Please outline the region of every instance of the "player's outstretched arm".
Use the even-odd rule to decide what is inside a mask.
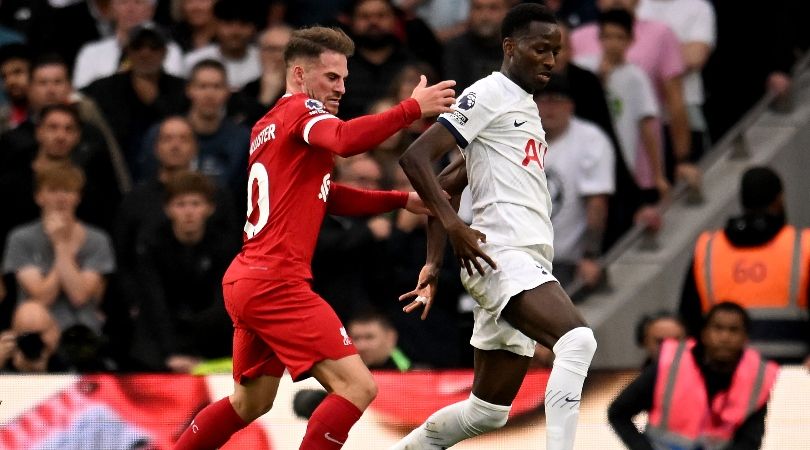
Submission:
[[[452,111],[450,107],[454,102],[454,81],[443,81],[431,86],[426,86],[426,79],[422,75],[422,81],[414,90],[410,98],[381,113],[363,116],[344,122],[330,115],[324,115],[313,118],[303,127],[303,139],[311,145],[325,149],[340,156],[347,157],[371,150],[400,130],[406,128],[417,119],[434,116],[441,113]]]
[[[437,123],[433,125],[414,142],[406,151],[400,159],[400,164],[417,192],[447,232],[460,266],[465,268],[472,275],[473,266],[481,275],[485,272],[477,259],[481,258],[491,266],[496,267],[494,261],[479,248],[478,241],[485,241],[485,235],[468,227],[457,215],[455,211],[445,197],[438,180],[433,171],[432,162],[456,147],[455,137],[442,125]]]

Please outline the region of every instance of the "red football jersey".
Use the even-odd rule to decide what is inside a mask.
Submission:
[[[408,194],[360,191],[337,185],[332,186],[330,178],[334,165],[333,155],[350,156],[372,148],[400,129],[406,127],[422,114],[414,99],[406,100],[387,112],[343,122],[324,109],[322,103],[303,94],[283,96],[276,104],[252,129],[249,162],[248,207],[243,246],[224,276],[225,283],[244,278],[294,280],[311,279],[311,261],[331,190],[335,197],[329,212],[339,214],[368,214],[381,212],[404,206]],[[314,132],[312,126],[323,121]]]
[[[249,164],[248,215],[243,234],[243,249],[226,273],[225,280],[243,278],[311,278],[310,262],[324,215],[330,187],[330,177],[334,166],[333,153],[308,145],[307,141],[309,129],[319,120],[336,120],[320,103],[302,93],[281,98],[273,109],[257,122],[251,133]]]

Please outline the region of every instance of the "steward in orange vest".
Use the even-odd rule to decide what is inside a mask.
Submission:
[[[684,341],[667,340],[663,343],[658,361],[644,369],[640,376],[624,389],[610,407],[608,413],[609,421],[619,436],[630,449],[707,450],[731,448],[736,449],[759,449],[764,435],[767,403],[778,373],[778,366],[762,359],[757,351],[746,347],[747,331],[750,321],[744,310],[736,304],[725,302],[717,305],[709,311],[700,344],[691,339]],[[648,411],[649,419],[644,434],[639,433],[631,418],[641,411]]]
[[[693,262],[682,294],[680,312],[692,336],[700,326],[700,317],[720,301],[731,301],[745,308],[754,322],[750,333],[751,345],[768,358],[781,363],[800,363],[810,352],[810,324],[808,320],[808,296],[810,273],[810,230],[802,230],[786,224],[781,185],[778,176],[767,168],[749,169],[743,177],[742,200],[745,212],[741,217],[732,218],[724,230],[708,231],[701,234],[696,243]]]

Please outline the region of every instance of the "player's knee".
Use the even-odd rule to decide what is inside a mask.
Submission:
[[[588,368],[597,348],[597,342],[591,329],[587,327],[578,327],[571,330],[562,336],[552,348],[555,354],[555,360],[554,364],[561,366],[573,372],[586,376]]]
[[[241,417],[247,421],[251,421],[260,417],[269,411],[273,405],[273,398],[264,398],[257,396],[249,398],[246,396],[234,395],[232,398],[232,404],[235,410]]]
[[[369,403],[375,399],[378,393],[378,387],[372,378],[371,378],[361,383],[358,387],[359,391],[359,395],[363,397]]]
[[[476,436],[502,427],[507,423],[509,412],[511,408],[507,406],[495,405],[479,399],[472,394],[462,411],[461,424],[465,432],[470,436]]]

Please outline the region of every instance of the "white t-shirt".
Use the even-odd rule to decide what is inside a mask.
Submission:
[[[613,193],[615,189],[614,152],[609,138],[602,130],[592,123],[573,117],[564,134],[549,142],[550,149],[546,157],[545,172],[553,206],[552,223],[555,231],[554,238],[555,257],[557,261],[576,262],[582,257],[583,249],[582,239],[587,228],[585,196]]]
[[[621,148],[623,158],[629,169],[635,176],[637,180],[646,178],[643,174],[650,172],[649,158],[644,150],[641,135],[640,120],[649,117],[659,117],[660,113],[656,95],[648,75],[639,67],[629,62],[615,68],[605,82],[605,88],[607,100],[613,123]],[[579,58],[575,61],[583,67],[596,72],[601,62],[601,56],[592,56]]]
[[[472,227],[487,235],[487,242],[511,246],[535,246],[551,262],[553,257],[553,233],[550,220],[551,202],[546,184],[543,159],[548,148],[537,107],[531,95],[498,71],[476,82],[464,91],[454,107],[455,112],[442,114],[438,119],[455,137],[465,156],[472,202],[473,217]]]
[[[226,70],[229,86],[234,91],[239,90],[246,84],[260,77],[262,73],[259,52],[257,48],[253,45],[249,45],[244,58],[238,60],[228,59],[222,54],[218,45],[212,44],[191,52],[185,56],[185,73],[188,75],[196,63],[206,59],[211,59],[219,61],[225,66]]]
[[[698,42],[708,44],[710,48],[714,48],[716,41],[716,21],[715,12],[711,4],[706,0],[641,0],[636,12],[639,18],[664,22],[672,29],[681,43]],[[683,81],[685,101],[687,105],[702,105],[704,100],[703,82],[699,72],[691,71],[684,75]]]
[[[83,88],[97,80],[112,75],[117,72],[120,64],[122,50],[117,39],[114,37],[110,37],[88,43],[81,47],[75,62],[72,84],[77,89]],[[173,42],[168,42],[167,51],[163,64],[164,69],[168,74],[183,77],[183,65],[182,52],[179,46]]]

